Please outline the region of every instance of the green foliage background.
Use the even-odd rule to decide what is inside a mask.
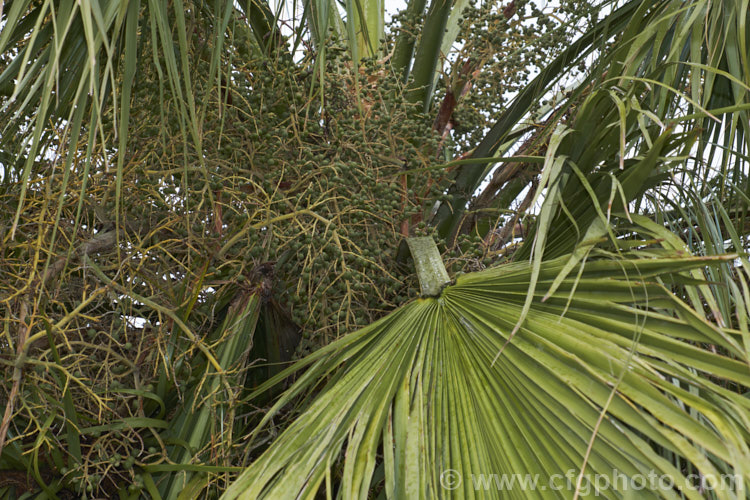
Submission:
[[[748,476],[748,352],[746,251],[748,63],[747,2],[564,1],[552,10],[534,2],[413,1],[384,29],[382,5],[374,1],[337,3],[320,0],[274,6],[259,2],[43,2],[12,0],[0,8],[5,23],[0,31],[0,306],[3,310],[0,451],[0,493],[21,497],[217,498],[236,480],[227,496],[314,496],[321,488],[342,496],[440,497],[436,467],[526,467],[548,475],[570,461],[600,470],[608,460],[639,470],[647,464],[678,475],[726,471]],[[404,239],[411,236],[431,236],[457,285],[444,293],[451,305],[418,298],[418,279]],[[520,455],[487,448],[469,460],[459,451],[480,446],[480,433],[514,430]],[[502,403],[528,417],[528,427],[511,425],[501,416],[483,431],[474,417]],[[513,382],[532,398],[520,401],[496,376],[548,372],[549,386]],[[450,457],[414,454],[414,431],[438,444],[466,443]],[[536,437],[561,424],[570,425],[570,456]],[[442,428],[428,411],[445,400],[468,413]],[[633,359],[637,375],[616,377],[599,360]],[[429,377],[447,367],[466,373],[466,380],[431,384]],[[458,396],[488,389],[485,403],[475,406]],[[609,454],[594,446],[601,425],[607,446],[625,447]],[[528,362],[529,344],[556,353]],[[568,404],[577,409],[557,424],[549,416]],[[554,315],[564,320],[571,339],[557,337]],[[421,477],[418,490],[403,489],[411,473]],[[586,330],[591,345],[583,348],[573,333]],[[345,440],[361,431],[366,426],[368,441]],[[747,497],[741,488],[718,498]],[[343,417],[365,407],[362,420]],[[509,361],[494,362],[509,344]],[[430,343],[436,330],[447,343]]]

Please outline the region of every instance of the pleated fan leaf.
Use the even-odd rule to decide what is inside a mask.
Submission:
[[[327,378],[301,414],[226,492],[224,498],[315,498],[321,488],[340,498],[367,498],[376,492],[388,498],[573,498],[577,475],[583,467],[586,479],[599,474],[615,483],[619,475],[646,478],[653,472],[675,487],[639,489],[637,498],[702,498],[690,473],[717,477],[728,471],[748,479],[750,400],[740,393],[750,384],[750,372],[739,333],[719,328],[700,318],[663,285],[685,271],[731,259],[726,257],[593,260],[569,275],[546,300],[541,301],[567,260],[567,256],[543,263],[532,307],[520,329],[511,337],[522,311],[531,276],[531,264],[516,263],[460,277],[438,297],[418,299],[371,326],[348,335],[278,376],[309,366],[266,417],[262,427],[280,407]],[[482,488],[482,474],[519,474],[537,479],[538,489],[515,488],[499,492],[493,482]],[[626,498],[634,492],[623,487],[602,492],[607,498]],[[744,497],[744,491],[716,489],[717,498]],[[584,478],[579,489],[583,497],[596,494]],[[715,353],[701,348],[697,344],[715,344]],[[674,453],[675,461],[664,460],[665,450]]]

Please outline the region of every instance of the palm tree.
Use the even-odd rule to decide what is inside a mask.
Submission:
[[[164,498],[212,496],[255,498],[329,497],[579,497],[747,498],[750,350],[745,249],[750,75],[747,1],[566,1],[549,16],[531,2],[483,3],[412,0],[386,30],[382,2],[231,2],[37,2],[13,0],[0,7],[2,207],[3,407],[0,429],[0,489],[23,491]],[[502,474],[520,474],[547,488],[501,490]]]

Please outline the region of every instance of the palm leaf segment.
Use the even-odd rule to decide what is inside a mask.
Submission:
[[[724,259],[716,258],[594,259],[568,276],[546,301],[535,300],[522,326],[511,339],[511,334],[522,313],[531,275],[531,264],[518,263],[460,277],[437,297],[419,299],[378,322],[319,351],[290,370],[310,366],[264,420],[301,393],[312,390],[320,380],[329,379],[306,409],[240,477],[223,498],[313,498],[322,486],[342,498],[365,498],[378,489],[389,498],[479,497],[538,498],[572,497],[580,469],[585,468],[579,491],[591,495],[594,473],[614,482],[606,497],[628,497],[637,488],[639,496],[703,498],[696,487],[698,475],[720,477],[726,470],[747,478],[750,455],[747,448],[750,400],[730,388],[750,384],[747,360],[734,332],[718,329],[700,318],[665,287],[661,278],[680,281],[680,272]],[[484,490],[480,474],[523,474],[538,480],[536,491],[517,487],[500,493],[493,482]],[[541,299],[565,265],[566,257],[542,263],[536,292]],[[695,343],[711,343],[732,356],[724,356],[697,347]],[[703,371],[722,375],[730,384],[721,386],[702,375]],[[715,487],[718,498],[731,498],[737,493]],[[629,493],[624,481],[618,474],[634,479]],[[644,484],[648,477],[659,477],[662,483]]]

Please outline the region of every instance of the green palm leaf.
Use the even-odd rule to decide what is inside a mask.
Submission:
[[[732,259],[724,258],[594,259],[562,281],[546,301],[539,300],[563,268],[568,257],[544,262],[539,273],[536,296],[522,328],[511,338],[511,333],[522,312],[533,268],[525,261],[460,277],[438,297],[418,299],[375,324],[347,336],[289,370],[311,366],[270,411],[262,425],[293,398],[329,378],[303,412],[226,492],[224,498],[314,498],[323,482],[330,496],[332,477],[336,477],[339,498],[364,498],[381,489],[386,498],[499,497],[491,474],[529,474],[541,485],[558,485],[561,491],[530,491],[517,488],[502,492],[503,498],[571,497],[580,470],[588,479],[599,473],[613,482],[619,473],[631,478],[666,475],[687,498],[701,498],[686,476],[686,470],[717,477],[727,465],[742,477],[748,477],[750,401],[735,389],[750,384],[750,372],[737,332],[722,330],[696,316],[660,282],[660,278],[679,279],[679,272]],[[678,498],[678,490],[650,487],[652,497]],[[719,345],[725,356],[697,348],[696,342]],[[623,488],[605,492],[608,497],[621,498],[628,493]],[[672,462],[663,459],[665,450],[680,458]],[[718,498],[732,498],[733,492],[717,490]],[[579,492],[593,493],[585,479]],[[721,384],[703,373],[723,377]]]

